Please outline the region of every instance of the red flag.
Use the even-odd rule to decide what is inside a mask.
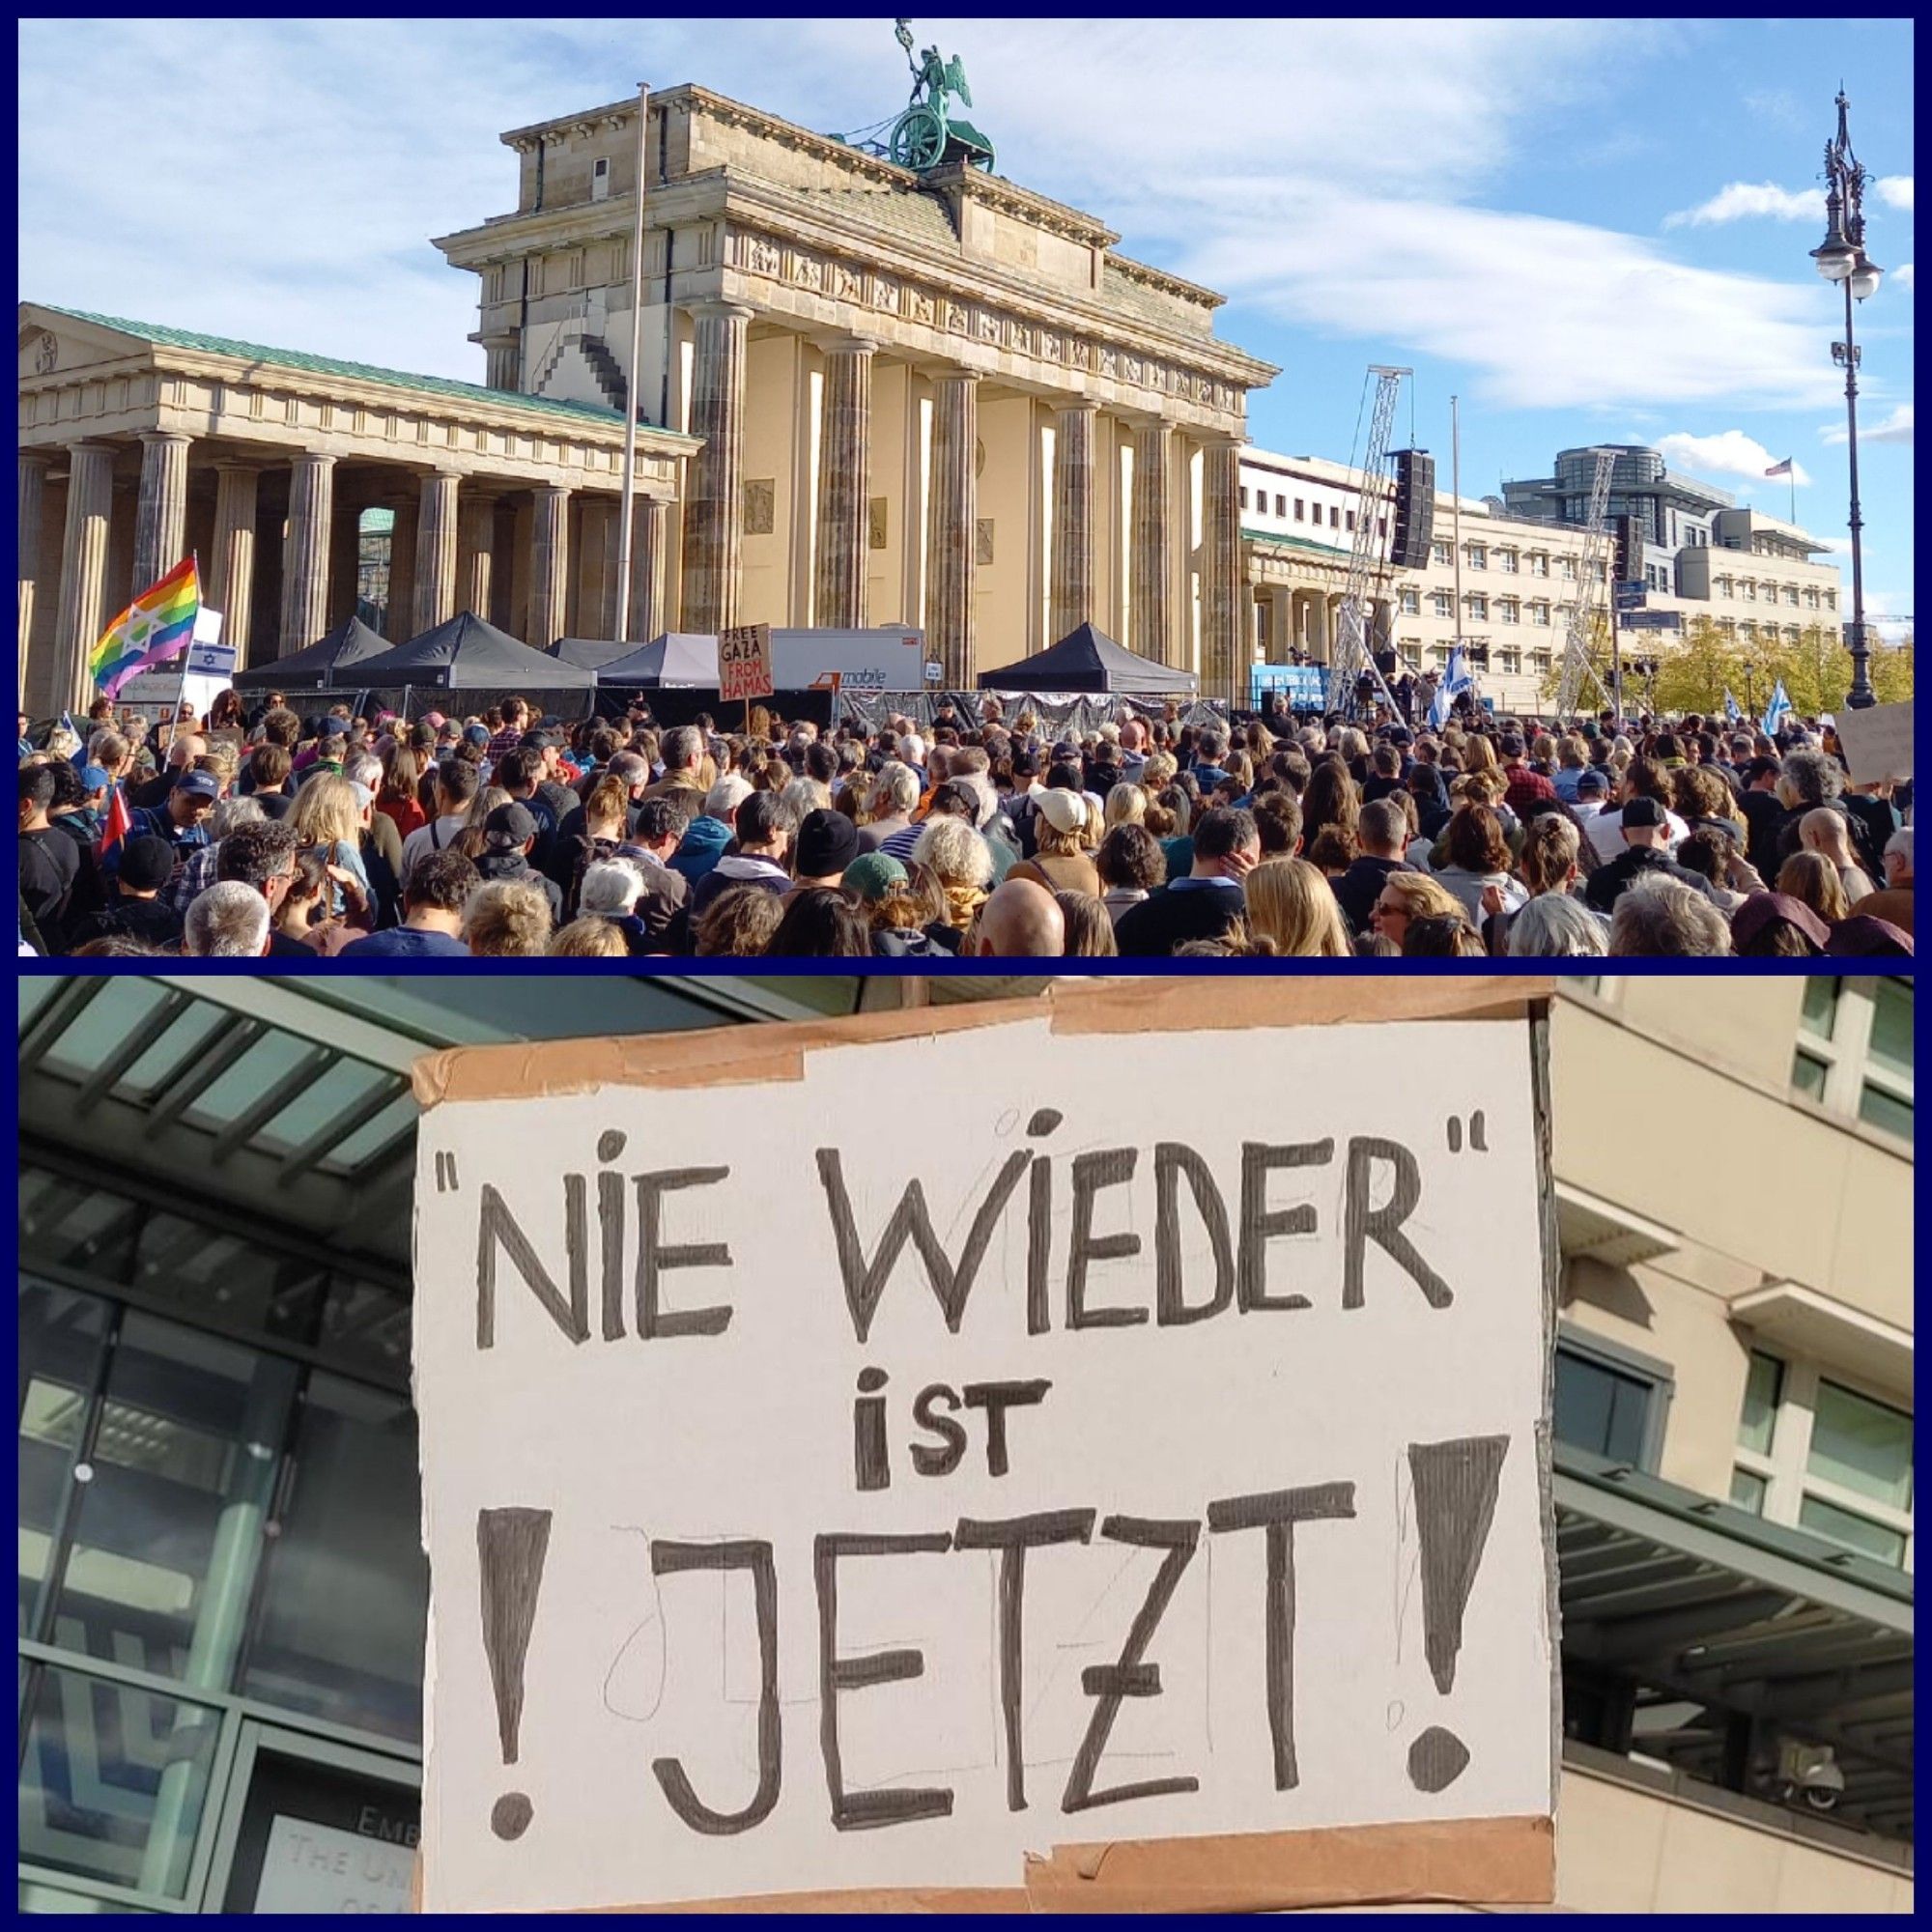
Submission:
[[[131,829],[131,814],[121,785],[117,781],[112,786],[98,856],[103,856],[125,838]]]

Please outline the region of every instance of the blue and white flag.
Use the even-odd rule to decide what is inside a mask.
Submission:
[[[1763,732],[1775,739],[1781,724],[1790,714],[1792,708],[1780,678],[1776,683],[1766,712],[1763,723]]]
[[[1741,721],[1743,716],[1741,709],[1731,693],[1726,689],[1723,694],[1723,703],[1724,713],[1728,723],[1735,727]]]
[[[1462,648],[1453,647],[1445,673],[1431,706],[1428,722],[1433,729],[1441,729],[1450,716],[1454,698],[1472,687],[1473,681]]]

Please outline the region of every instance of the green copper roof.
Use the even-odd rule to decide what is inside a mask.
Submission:
[[[1277,547],[1304,551],[1324,558],[1348,560],[1351,554],[1350,551],[1340,547],[1319,544],[1307,539],[1243,526],[1240,533],[1243,539]]]
[[[622,412],[601,407],[498,389],[433,376],[417,375],[166,327],[43,305],[51,312],[163,346],[188,349],[300,370],[315,375],[343,377],[602,423],[622,424]]]

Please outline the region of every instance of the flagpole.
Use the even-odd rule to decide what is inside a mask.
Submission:
[[[633,293],[629,380],[626,392],[626,417],[620,513],[614,641],[624,642],[629,640],[634,517],[638,402],[639,389],[643,296],[642,266],[648,101],[648,85],[639,83],[639,92],[632,261]]]
[[[185,699],[190,659],[194,641],[193,628],[191,624],[189,639],[182,653],[182,673],[170,731],[170,746],[178,733],[180,710]],[[198,562],[198,552],[191,552],[196,589],[196,618],[198,621],[200,607],[200,583]]]

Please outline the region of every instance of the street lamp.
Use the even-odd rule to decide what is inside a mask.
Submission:
[[[1824,177],[1828,185],[1826,239],[1810,255],[1824,279],[1843,285],[1845,293],[1845,338],[1833,344],[1833,361],[1846,372],[1850,486],[1850,530],[1853,581],[1853,611],[1847,639],[1853,663],[1853,679],[1846,702],[1849,708],[1866,708],[1877,701],[1869,680],[1869,654],[1863,619],[1861,551],[1862,523],[1859,493],[1856,412],[1860,353],[1854,337],[1853,303],[1868,298],[1878,288],[1884,271],[1864,253],[1862,194],[1868,176],[1852,152],[1848,127],[1848,99],[1841,88],[1836,98],[1837,128],[1835,139],[1826,147]]]

